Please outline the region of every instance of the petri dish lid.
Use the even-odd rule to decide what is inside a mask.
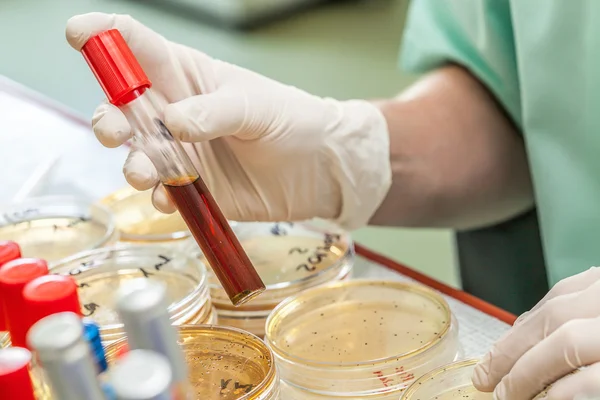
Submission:
[[[332,281],[342,279],[350,274],[355,258],[353,243],[349,235],[324,222],[312,222],[299,223],[270,223],[250,222],[246,223],[232,222],[232,228],[266,286],[266,291],[250,303],[234,308],[215,276],[209,270],[209,281],[213,302],[218,308],[241,310],[271,309],[284,299],[302,290]]]
[[[429,372],[413,382],[404,393],[400,400],[491,400],[494,398],[492,393],[483,393],[474,388],[472,384],[472,378],[473,372],[478,361],[477,359],[467,359],[439,367]],[[536,396],[533,400],[545,398],[548,389]]]
[[[291,362],[325,368],[337,368],[371,366],[393,362],[419,355],[439,343],[450,330],[452,316],[448,304],[438,293],[417,284],[392,281],[353,280],[326,285],[306,291],[283,302],[273,310],[266,323],[266,341],[277,355]]]
[[[164,214],[155,209],[152,203],[152,190],[138,191],[130,187],[126,187],[113,193],[101,200],[102,204],[109,208],[115,216],[116,225],[120,232],[120,241],[129,241],[156,242],[183,239],[190,237],[188,228],[178,212],[171,214]]]
[[[45,197],[29,198],[24,201],[0,207],[0,237],[4,240],[9,240],[19,243],[23,257],[34,257],[46,260],[51,264],[79,252],[100,247],[117,240],[118,235],[112,215],[108,209],[100,205],[92,204],[89,200],[77,197],[67,196],[47,196]]]
[[[272,354],[268,347],[257,337],[249,333],[234,328],[205,325],[179,326],[179,342],[184,352],[188,366],[189,374],[189,381],[192,386],[195,398],[205,400],[252,400],[260,398],[274,386],[278,378]],[[113,362],[119,353],[119,349],[126,344],[127,340],[123,339],[107,347],[106,352],[109,363]]]
[[[113,341],[123,336],[123,326],[118,317],[114,302],[116,292],[130,281],[142,277],[158,280],[166,284],[170,315],[173,324],[182,324],[197,316],[209,301],[206,268],[198,259],[172,248],[153,245],[149,246],[121,245],[113,247],[100,249],[79,254],[65,260],[51,269],[51,273],[73,276],[77,284],[83,316],[88,317],[100,326],[103,341]]]

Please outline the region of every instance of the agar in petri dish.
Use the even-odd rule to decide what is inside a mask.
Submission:
[[[278,399],[279,391],[279,381],[272,354],[266,345],[258,337],[237,329],[204,325],[196,326],[183,326],[179,328],[180,342],[185,355],[189,370],[189,380],[197,400],[273,400]],[[115,357],[120,346],[124,344],[124,340],[110,345],[107,349],[107,356],[110,363]]]
[[[45,259],[51,264],[79,252],[104,246],[117,240],[118,233],[114,225],[112,214],[104,207],[92,204],[86,200],[74,197],[60,196],[49,196],[30,199],[4,207],[0,213],[0,237],[17,242],[20,246],[23,257],[33,257]]]
[[[124,245],[115,247],[100,249],[76,255],[53,267],[50,272],[72,276],[76,280],[83,315],[92,319],[100,326],[103,342],[118,339],[123,334],[122,326],[113,303],[115,294],[121,286],[126,285],[129,281],[143,277],[150,279],[157,279],[166,283],[168,300],[170,305],[169,309],[173,323],[179,325],[185,323],[207,323],[213,311],[206,282],[206,268],[198,260],[174,249],[157,246],[145,246]]]
[[[136,242],[164,242],[189,238],[190,234],[186,225],[178,212],[171,214],[164,214],[155,209],[152,203],[152,190],[138,191],[130,187],[126,187],[115,192],[101,200],[102,204],[109,208],[115,217],[116,225],[121,233],[120,240]]]
[[[234,308],[215,277],[211,273],[209,279],[213,301],[218,308],[241,310],[260,310],[271,309],[285,298],[304,289],[334,280],[342,279],[349,275],[354,261],[354,248],[351,240],[345,232],[322,229],[311,223],[243,223],[233,222],[232,226],[242,245],[266,286],[266,291],[250,304]]]
[[[458,351],[457,329],[448,305],[442,297],[430,289],[410,283],[360,280],[355,280],[321,286],[287,299],[272,312],[266,323],[266,341],[275,354],[284,381],[292,386],[304,389],[308,392],[341,396],[346,395],[363,396],[389,392],[398,393],[407,387],[414,378],[434,367],[454,360]]]
[[[441,366],[425,374],[415,381],[402,395],[401,400],[491,400],[494,398],[492,393],[487,393],[481,392],[474,388],[471,381],[474,369],[477,364],[478,360],[474,359],[468,359]],[[534,400],[543,398],[547,393],[547,389],[534,398]]]

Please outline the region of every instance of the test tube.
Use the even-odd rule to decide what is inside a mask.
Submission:
[[[21,253],[20,248],[18,244],[12,241],[0,241],[0,268],[6,263],[13,260],[21,257]],[[6,318],[4,314],[4,310],[3,303],[2,299],[0,298],[0,332],[7,330]],[[0,296],[1,298],[2,293],[0,290]]]
[[[105,395],[97,378],[97,372],[90,348],[84,337],[84,329],[81,319],[77,314],[66,312],[51,315],[40,320],[30,329],[27,338],[29,345],[35,352],[49,382],[54,399],[67,400],[105,400]]]
[[[139,349],[153,351],[161,354],[168,359],[173,375],[173,393],[177,400],[189,399],[190,393],[190,388],[188,384],[188,370],[184,355],[177,341],[178,337],[175,327],[171,325],[166,303],[166,285],[162,282],[140,278],[129,282],[121,288],[117,294],[116,303],[117,311],[124,325],[129,348],[133,350]]]
[[[3,265],[0,269],[0,293],[2,293],[1,300],[3,303],[12,345],[19,347],[26,347],[26,334],[31,325],[29,315],[23,312],[25,305],[25,300],[23,294],[23,290],[26,284],[39,277],[46,275],[48,271],[47,263],[44,260],[32,258],[20,258],[9,262]]]
[[[163,356],[155,352],[144,350],[133,350],[119,359],[111,369],[109,382],[117,400],[173,400],[171,393],[172,373],[168,360]]]
[[[88,40],[82,49],[82,54],[105,92],[111,104],[119,107],[129,121],[135,136],[137,146],[146,153],[156,168],[162,183],[174,203],[222,285],[234,305],[245,303],[265,290],[265,286],[196,169],[179,141],[173,137],[162,121],[161,108],[150,88],[151,83],[118,30],[114,29],[99,33]]]
[[[31,360],[31,354],[28,350],[18,347],[11,347],[0,350],[0,399],[35,400],[34,392],[28,366]]]

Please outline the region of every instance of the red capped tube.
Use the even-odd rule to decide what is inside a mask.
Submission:
[[[23,290],[26,284],[37,278],[48,274],[48,268],[47,264],[44,260],[32,258],[21,258],[9,262],[3,265],[0,269],[0,291],[3,303],[12,345],[19,347],[26,347],[26,334],[30,326],[29,317],[24,311],[25,307],[25,302],[23,296]]]
[[[20,248],[18,244],[12,241],[0,241],[0,268],[6,263],[13,260],[21,257],[21,252]],[[4,308],[2,298],[2,292],[0,292],[0,331],[6,331],[7,327],[6,318],[4,314]]]
[[[118,30],[108,30],[89,39],[82,49],[82,54],[102,87],[109,101],[120,108],[128,120],[136,139],[136,143],[152,162],[166,191],[184,220],[218,279],[234,305],[243,304],[264,291],[265,286],[221,211],[180,142],[174,138],[163,122],[162,108],[165,102],[159,102],[150,89],[151,83]]]
[[[28,350],[18,347],[10,347],[0,350],[0,398],[4,400],[12,399],[19,400],[35,400],[34,392],[28,366],[31,360],[31,354]]]
[[[81,309],[77,289],[77,285],[73,278],[68,276],[54,275],[46,275],[35,279],[25,285],[23,292],[24,307],[23,312],[29,316],[27,331],[38,321],[47,316],[58,313],[67,312],[71,312],[81,316]]]

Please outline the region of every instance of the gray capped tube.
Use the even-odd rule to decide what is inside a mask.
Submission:
[[[53,398],[63,400],[105,400],[105,396],[97,377],[96,367],[89,345],[83,336],[84,332],[83,323],[78,315],[68,312],[64,312],[48,316],[35,323],[28,333],[27,338],[29,346],[36,352],[36,356],[42,366],[50,384]]]
[[[178,343],[178,335],[176,329],[171,325],[166,298],[166,285],[162,282],[145,278],[141,278],[130,281],[118,290],[116,308],[124,326],[130,350],[140,349],[153,351],[163,355],[169,360],[174,382],[186,382],[188,378],[187,366],[183,352]]]
[[[132,350],[120,358],[110,370],[110,385],[115,395],[117,400],[172,400],[173,398],[171,393],[172,373],[169,362],[165,357],[158,353],[146,350]]]

